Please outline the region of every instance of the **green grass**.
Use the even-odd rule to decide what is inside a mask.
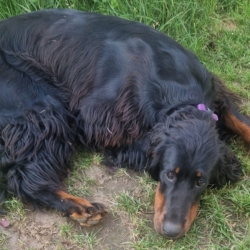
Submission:
[[[97,240],[96,233],[90,232],[86,232],[88,233],[82,234],[74,235],[74,241],[78,244],[86,249],[93,250],[98,241]]]
[[[84,250],[91,250],[95,249],[95,245],[99,242],[98,241],[97,237],[98,229],[97,232],[90,232],[80,233],[75,230],[72,223],[69,223],[65,224],[59,225],[60,233],[62,237],[64,242],[68,242],[68,245],[77,247],[77,249],[81,249],[84,248]]]
[[[77,249],[82,249],[84,246],[84,249],[89,250],[93,250],[95,245],[98,243],[98,240],[96,235],[98,231],[96,232],[91,232],[81,233],[75,232],[75,231],[72,224],[70,223],[68,224],[64,224],[59,226],[60,230],[60,233],[64,240],[65,241],[67,241],[70,246],[74,246],[74,245],[78,247]]]
[[[73,8],[81,10],[101,12],[106,14],[119,16],[128,19],[143,22],[169,35],[186,47],[195,52],[205,66],[224,80],[229,88],[242,96],[244,103],[242,107],[242,113],[250,115],[250,27],[250,0],[167,0],[132,0],[67,0],[7,0],[0,0],[0,18],[6,18],[18,14],[45,8]],[[220,190],[207,190],[202,197],[199,213],[195,222],[188,234],[183,238],[177,241],[170,241],[156,234],[153,229],[151,221],[144,215],[153,209],[153,199],[155,184],[147,175],[138,177],[138,185],[144,187],[140,197],[134,197],[125,190],[113,196],[117,212],[121,211],[132,220],[132,224],[129,228],[133,237],[131,241],[127,243],[127,249],[141,250],[146,249],[221,249],[250,249],[250,184],[249,180],[250,170],[250,161],[249,150],[240,139],[234,138],[230,143],[231,148],[240,158],[244,171],[244,179],[234,186],[229,185]],[[91,195],[91,187],[95,186],[95,181],[85,175],[85,171],[94,163],[102,161],[98,155],[93,155],[80,154],[75,157],[75,170],[70,173],[70,177],[67,183],[70,192],[77,195]],[[89,249],[94,249],[98,244],[98,236],[94,233],[72,234],[72,240],[81,246],[87,245]],[[6,204],[10,210],[16,211],[13,216],[19,220],[24,217],[24,209],[22,204],[15,199]],[[62,238],[70,235],[71,226],[64,226],[60,227]],[[0,235],[0,245],[6,242],[5,235]],[[87,184],[80,187],[75,185],[76,181]],[[113,178],[119,178],[120,173]]]
[[[26,210],[24,205],[18,198],[12,197],[11,199],[4,202],[4,207],[6,210],[7,211],[13,211],[15,212],[10,215],[10,219],[13,221],[21,221],[25,220],[26,216]]]
[[[80,146],[77,151],[79,152],[74,155],[73,162],[74,167],[73,169],[70,173],[66,183],[68,188],[68,190],[72,195],[79,196],[83,196],[90,195],[91,193],[91,186],[93,186],[96,184],[96,180],[85,175],[85,171],[90,168],[93,164],[99,165],[102,159],[101,155],[97,154],[89,154],[91,153],[84,151]],[[80,186],[75,184],[79,182],[85,184]]]
[[[124,191],[120,193],[119,193],[116,198],[117,204],[118,209],[124,210],[129,214],[136,214],[143,210],[144,205],[139,198],[135,197],[132,196],[132,195],[125,191]]]
[[[72,229],[73,226],[70,224],[64,224],[59,226],[60,230],[60,233],[63,238],[67,238],[71,233]]]
[[[7,243],[7,238],[6,234],[2,233],[0,233],[0,246],[2,246]],[[7,249],[6,247],[5,249]]]

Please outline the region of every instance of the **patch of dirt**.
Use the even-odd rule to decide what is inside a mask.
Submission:
[[[109,250],[122,249],[132,249],[128,246],[125,245],[132,240],[132,236],[130,234],[130,225],[132,223],[126,214],[120,213],[117,214],[114,201],[114,196],[124,191],[137,195],[141,192],[140,187],[137,186],[136,178],[138,174],[131,171],[127,175],[124,173],[120,173],[115,174],[108,171],[108,168],[96,166],[92,166],[86,173],[88,177],[93,178],[98,182],[92,196],[89,200],[101,202],[107,206],[108,211],[112,211],[113,213],[109,212],[105,220],[102,224],[97,225],[94,231],[96,231],[99,239],[99,244],[95,248],[96,250],[111,249]],[[93,229],[89,228],[85,228],[86,231],[93,231]]]
[[[24,221],[14,221],[11,218],[11,226],[7,228],[0,227],[0,235],[6,235],[5,243],[0,244],[0,249],[23,250],[33,249],[40,250],[83,249],[107,250],[132,249],[128,242],[133,242],[133,235],[130,229],[133,223],[130,218],[125,212],[117,211],[116,203],[114,196],[126,190],[134,195],[139,195],[141,191],[136,180],[138,173],[129,172],[129,175],[119,171],[114,173],[108,171],[105,167],[99,166],[93,166],[84,173],[88,176],[86,177],[95,179],[98,182],[92,188],[92,196],[88,197],[84,197],[91,201],[101,202],[106,206],[109,212],[104,221],[100,224],[96,226],[87,228],[79,226],[78,222],[74,222],[68,218],[62,216],[59,212],[54,210],[32,211],[32,208],[26,205],[27,210]],[[77,241],[75,237],[87,234],[94,236],[96,244],[93,247],[84,241],[84,237]],[[71,228],[66,236],[62,232],[62,225],[69,225]],[[85,184],[80,182],[75,184],[80,186]],[[5,219],[10,220],[7,215]],[[148,216],[152,219],[153,215]]]
[[[220,25],[220,28],[223,30],[229,31],[233,31],[236,30],[237,26],[234,20],[230,19],[226,19],[222,21]]]
[[[26,218],[24,221],[16,222],[12,221],[10,227],[6,228],[0,227],[0,233],[7,235],[7,241],[3,247],[6,247],[6,249],[18,250],[23,249],[44,249],[49,250],[56,249],[55,247],[63,243],[60,238],[60,234],[59,225],[65,223],[65,218],[61,217],[56,211],[48,211],[44,212],[40,211],[31,211],[27,212]]]

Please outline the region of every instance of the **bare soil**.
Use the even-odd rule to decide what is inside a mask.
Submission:
[[[129,172],[129,174],[125,174],[117,175],[109,171],[105,167],[93,165],[85,173],[88,177],[96,180],[98,182],[92,188],[91,192],[93,195],[89,197],[84,197],[91,201],[101,202],[106,205],[109,212],[104,221],[100,224],[96,226],[88,228],[80,227],[78,223],[67,218],[57,211],[44,209],[42,210],[34,210],[29,204],[25,204],[25,218],[22,220],[15,220],[12,215],[11,210],[8,215],[3,218],[10,220],[11,224],[7,229],[0,226],[0,235],[7,236],[0,243],[0,248],[14,250],[29,250],[33,249],[40,250],[44,249],[48,250],[75,249],[73,250],[82,249],[108,250],[133,249],[130,244],[133,240],[133,222],[127,214],[117,210],[115,202],[114,196],[125,190],[135,195],[140,194],[141,188],[136,180],[138,173]],[[95,235],[95,241],[93,245],[86,243],[86,233],[91,236]],[[62,229],[63,224],[71,227],[69,232],[63,234]],[[78,182],[74,184],[79,187],[85,183]],[[148,215],[149,219],[153,219],[153,213]]]

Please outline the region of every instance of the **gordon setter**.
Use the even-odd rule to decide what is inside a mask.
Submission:
[[[156,231],[171,239],[177,239],[187,232],[196,216],[200,197],[202,193],[209,184],[220,187],[229,182],[235,182],[241,177],[241,169],[239,161],[221,139],[226,133],[235,133],[243,137],[246,142],[250,143],[250,120],[241,114],[237,107],[239,98],[225,87],[222,81],[203,66],[195,55],[164,34],[144,24],[94,13],[88,13],[72,10],[57,10],[53,9],[34,12],[0,21],[0,141],[1,195],[2,201],[7,193],[13,193],[23,200],[58,209],[84,226],[94,225],[101,221],[106,213],[105,206],[70,195],[63,191],[63,182],[75,143],[81,143],[85,148],[104,152],[109,164],[148,172],[158,183],[155,196],[154,214],[154,226]]]

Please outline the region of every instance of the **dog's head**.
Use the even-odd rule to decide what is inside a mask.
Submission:
[[[230,155],[230,161],[228,158],[228,151],[223,143],[219,140],[215,123],[206,113],[199,119],[195,118],[182,120],[182,119],[167,120],[165,123],[159,124],[154,128],[151,134],[150,147],[148,154],[149,162],[149,172],[154,179],[158,181],[158,185],[156,189],[154,211],[155,209],[154,224],[155,230],[166,237],[173,239],[177,239],[184,235],[189,229],[197,214],[200,198],[202,193],[211,181],[215,184],[220,184],[220,179],[234,181],[238,178],[237,171],[239,164],[234,155]]]

